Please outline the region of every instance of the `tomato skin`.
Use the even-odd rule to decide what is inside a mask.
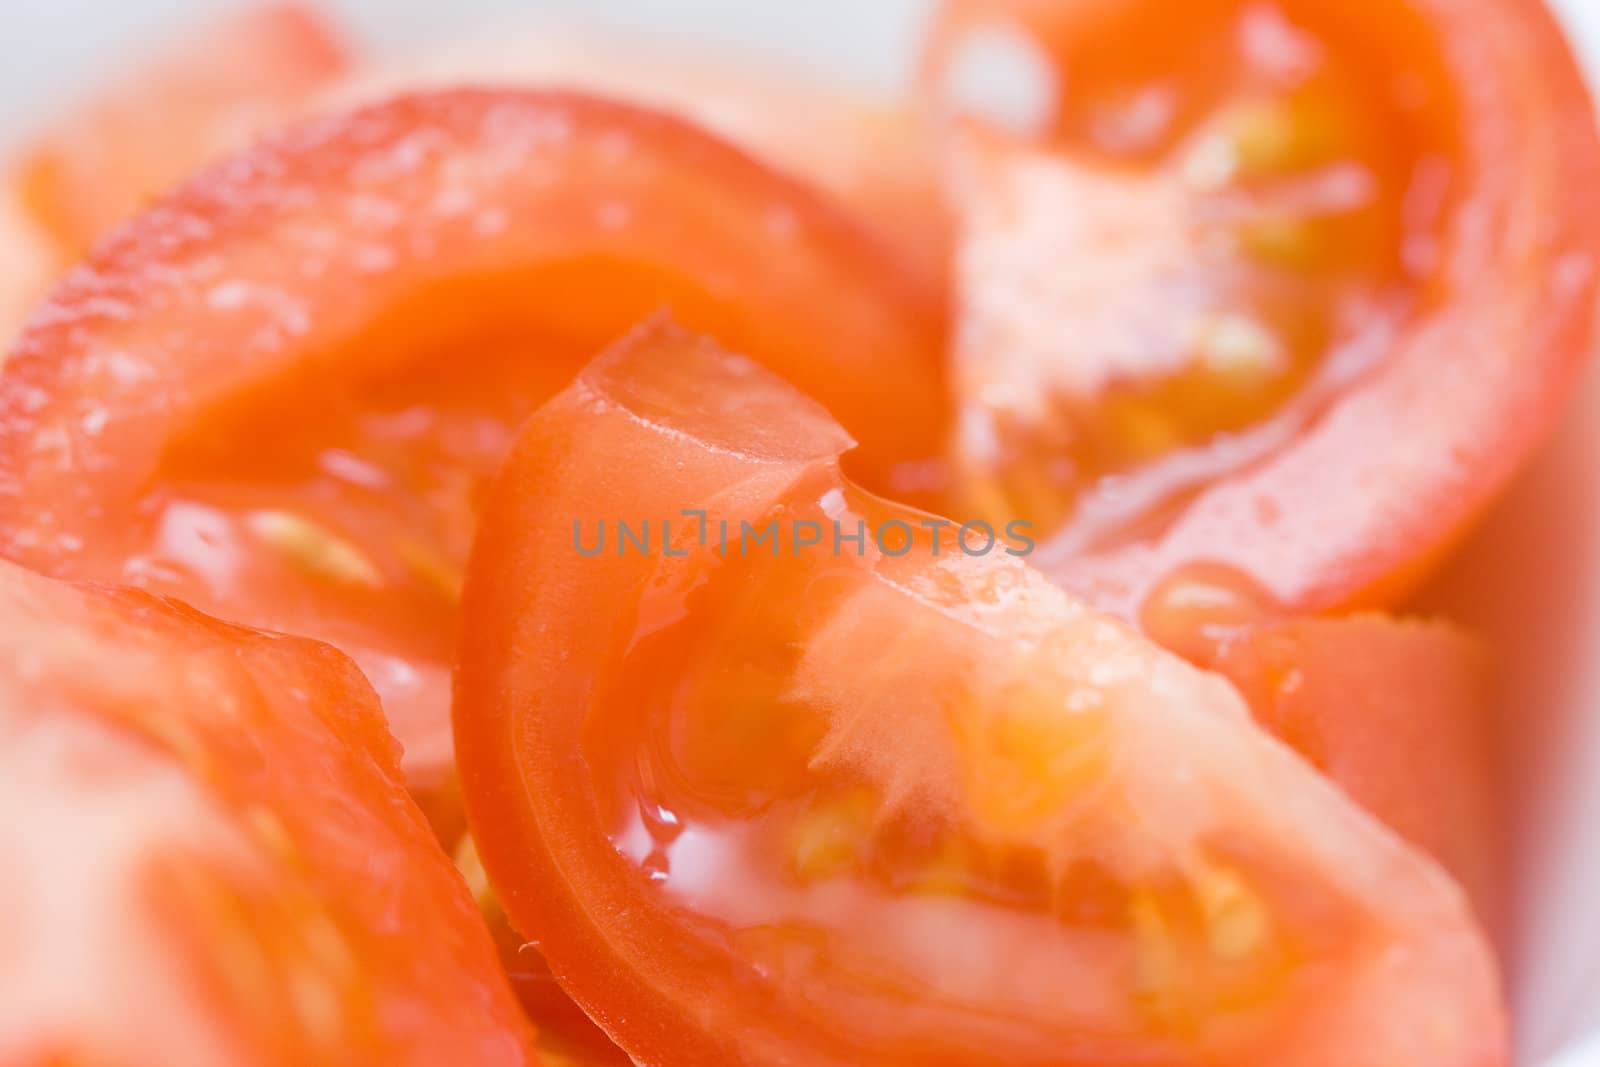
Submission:
[[[775,64],[741,62],[710,51],[670,49],[644,41],[543,26],[535,33],[496,36],[400,63],[381,63],[358,74],[330,94],[334,104],[377,100],[397,92],[465,84],[576,89],[676,114],[725,138],[782,171],[795,174],[832,193],[901,252],[908,266],[942,288],[949,260],[949,218],[939,184],[932,124],[916,100],[837,86]]]
[[[16,865],[0,887],[7,934],[0,942],[0,1062],[18,1066],[66,1062],[195,1065],[534,1063],[530,1038],[468,892],[402,787],[397,752],[370,687],[349,660],[325,645],[228,626],[181,605],[127,589],[61,583],[0,564],[0,640],[7,669],[0,677],[0,730],[5,736],[0,795],[10,816],[0,829],[0,848]]]
[[[135,64],[120,81],[102,87],[73,114],[52,125],[22,156],[14,177],[25,207],[55,242],[63,265],[72,262],[113,227],[201,165],[242,146],[300,113],[309,101],[349,70],[351,57],[336,31],[313,11],[296,3],[271,2],[224,15]]]
[[[639,1063],[1072,1064],[1227,1062],[1231,1064],[1504,1064],[1506,1040],[1489,956],[1456,890],[1440,872],[1325,787],[1316,774],[1250,727],[1244,707],[1220,680],[1186,669],[1118,625],[1092,615],[1012,559],[929,561],[923,556],[771,563],[775,584],[729,593],[756,614],[713,620],[691,615],[700,596],[720,605],[716,540],[696,553],[691,534],[673,543],[689,553],[682,564],[633,552],[585,559],[572,542],[574,523],[679,514],[703,506],[733,522],[805,516],[814,497],[828,514],[914,521],[926,517],[859,496],[834,468],[847,437],[805,398],[704,340],[657,326],[620,345],[530,420],[491,494],[468,579],[454,712],[463,791],[483,863],[514,925],[540,944],[565,987]],[[1216,814],[1200,838],[1227,837],[1242,855],[1298,842],[1273,867],[1299,887],[1278,901],[1322,916],[1305,928],[1306,982],[1264,1020],[1210,1018],[1169,1031],[1149,1019],[1129,1032],[1093,1013],[1130,996],[1110,963],[1064,1001],[1084,1028],[1032,1019],[1026,1002],[1009,1005],[1021,1028],[975,1021],[961,993],[908,996],[890,957],[860,957],[873,981],[840,993],[829,970],[791,987],[778,957],[745,957],[748,936],[785,927],[781,917],[724,920],[718,906],[761,908],[768,885],[744,854],[700,845],[682,891],[671,891],[678,860],[642,859],[608,826],[636,800],[612,798],[612,770],[644,757],[626,746],[627,730],[672,693],[693,692],[692,653],[734,649],[705,667],[710,685],[753,686],[708,694],[706,730],[676,725],[652,745],[742,737],[746,719],[717,720],[774,694],[814,692],[848,724],[836,746],[796,752],[798,775],[841,759],[879,768],[936,825],[952,810],[1038,845],[1027,827],[1044,825],[1087,850],[1052,814],[1076,795],[1075,767],[1094,774],[1096,741],[1056,754],[1042,778],[1027,770],[1045,749],[1028,743],[1006,758],[1008,730],[1042,730],[1041,743],[1080,729],[1061,713],[1014,719],[1005,701],[967,716],[962,690],[1003,658],[1069,634],[1082,639],[1083,690],[1111,676],[1163,697],[1147,738],[1122,718],[1105,764],[1121,775],[1117,824],[1152,849],[1182,848],[1182,812]],[[693,780],[738,820],[763,818],[784,800],[744,800],[740,789],[768,789],[767,748],[704,763],[681,753],[640,780]],[[918,912],[898,890],[857,926],[807,928],[825,958],[835,939],[889,936]],[[762,688],[741,669],[792,655],[796,639],[834,668]],[[952,976],[971,960],[968,939],[931,951],[943,974],[1002,1017],[989,974]],[[717,835],[682,795],[660,819],[673,835]],[[1223,792],[1166,806],[1154,796],[1220,772],[1229,784]],[[831,616],[823,601],[862,571],[868,591]],[[685,624],[688,636],[626,673],[639,648]],[[954,927],[988,937],[982,907],[949,916]],[[987,965],[1032,973],[1027,945]],[[1207,760],[1246,749],[1246,764],[1224,771]],[[1402,978],[1377,959],[1404,960],[1417,971]],[[864,886],[861,872],[826,886]]]
[[[1344,389],[1291,441],[1263,459],[1202,486],[1149,534],[1088,546],[1043,545],[1036,562],[1067,585],[1117,613],[1134,618],[1152,590],[1176,569],[1198,562],[1225,564],[1250,574],[1292,611],[1393,606],[1415,587],[1502,489],[1549,430],[1595,342],[1593,309],[1600,275],[1600,214],[1584,191],[1600,180],[1600,150],[1592,105],[1576,62],[1547,6],[1535,0],[1418,0],[1345,4],[1298,0],[1276,6],[1291,16],[1314,16],[1431,80],[1426,92],[1448,104],[1437,116],[1460,195],[1448,207],[1441,265],[1424,288],[1422,306],[1375,367]],[[1131,0],[1077,6],[1006,0],[950,0],[928,60],[935,77],[972,26],[992,20],[1021,27],[1048,51],[1105,13],[1150,9]],[[1141,45],[1153,54],[1185,38],[1177,32]],[[1192,6],[1197,13],[1237,5],[1221,0]]]
[[[154,523],[161,483],[195,475],[280,500],[309,473],[272,467],[297,451],[315,451],[317,422],[368,411],[410,373],[427,376],[411,403],[427,406],[496,370],[497,395],[496,427],[504,433],[597,349],[660,305],[741,346],[826,399],[870,444],[863,468],[885,482],[900,461],[937,452],[943,405],[936,369],[941,333],[938,296],[903,274],[893,256],[829,202],[695,129],[663,116],[566,93],[456,91],[403,98],[307,126],[217,168],[119,232],[59,289],[18,345],[0,384],[0,553],[57,576],[133,581],[251,624],[320,636],[350,650],[345,626],[397,623],[380,650],[447,680],[452,599],[383,603],[384,588],[342,606],[287,596],[264,603],[288,578],[246,595],[205,578],[129,572]],[[405,693],[372,670],[420,789],[446,791],[449,765],[446,681]],[[441,517],[465,546],[472,519],[466,492]],[[430,469],[476,475],[450,455]],[[389,517],[369,537],[394,539],[397,521]],[[397,510],[416,496],[388,493]],[[402,638],[429,646],[415,655]]]
[[[1506,929],[1506,845],[1502,815],[1505,798],[1500,725],[1494,713],[1491,657],[1484,643],[1450,624],[1368,614],[1332,618],[1278,619],[1217,627],[1204,639],[1188,642],[1183,654],[1199,666],[1224,675],[1240,690],[1257,722],[1317,767],[1366,810],[1435,858],[1462,884],[1491,932]]]

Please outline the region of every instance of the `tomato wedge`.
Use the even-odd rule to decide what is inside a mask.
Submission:
[[[1237,684],[1259,721],[1343,787],[1363,807],[1439,859],[1464,886],[1491,928],[1503,928],[1505,854],[1499,815],[1503,808],[1496,754],[1501,750],[1492,712],[1487,655],[1481,644],[1451,626],[1366,615],[1346,618],[1293,620],[1255,627],[1222,639],[1210,666]]]
[[[933,130],[925,110],[913,99],[827,81],[772,63],[758,65],[706,50],[674,50],[640,39],[542,26],[537,32],[497,36],[361,72],[332,95],[336,101],[372,100],[401,91],[466,84],[573,88],[668,111],[724,136],[779,169],[799,175],[834,194],[901,251],[909,264],[943,287],[949,263],[949,218],[939,181]]]
[[[517,929],[540,944],[566,988],[639,1063],[977,1064],[1488,1065],[1508,1062],[1494,963],[1459,891],[1438,868],[1360,812],[1296,757],[1255,728],[1233,690],[1075,600],[985,538],[869,496],[838,471],[849,437],[821,408],[764,370],[702,338],[658,323],[604,355],[527,423],[489,495],[467,582],[454,718],[468,816],[486,869]]]
[[[1185,588],[1170,584],[1155,598],[1165,609],[1139,620],[1147,635],[1200,666],[1223,674],[1239,689],[1259,724],[1287,743],[1383,822],[1439,860],[1465,888],[1486,924],[1496,932],[1505,930],[1507,844],[1503,819],[1505,770],[1487,645],[1448,623],[1397,619],[1376,614],[1288,619],[1239,578],[1210,569],[1187,572]]]
[[[0,886],[0,1062],[10,1065],[159,1063],[174,1066],[532,1064],[529,1035],[469,894],[401,785],[397,753],[371,688],[350,661],[325,645],[238,629],[138,591],[64,584],[0,563],[0,810],[0,849],[8,871]]]
[[[74,261],[105,233],[204,163],[238,148],[290,119],[350,68],[349,52],[336,31],[313,11],[292,2],[257,5],[222,16],[133,65],[124,77],[101,88],[74,113],[55,123],[24,152],[13,176],[27,211],[53,239],[61,267]]]
[[[120,232],[56,292],[0,377],[0,553],[57,576],[127,581],[254,625],[323,638],[354,655],[380,692],[416,788],[448,809],[448,679],[459,576],[474,530],[477,498],[520,420],[600,348],[659,306],[740,347],[824,399],[869,443],[861,468],[874,485],[894,484],[898,462],[936,453],[942,418],[938,297],[908,280],[890,253],[820,197],[682,122],[621,105],[560,93],[458,91],[409,97],[303,128],[213,171]]]
[[[1034,0],[950,0],[930,48],[927,79],[936,92],[958,75],[972,42],[1001,27],[1041,56],[1038,106],[1016,130],[971,123],[953,177],[962,202],[954,382],[961,410],[956,449],[967,505],[1001,517],[1021,513],[1056,530],[1034,561],[1098,604],[1132,618],[1172,572],[1200,562],[1247,573],[1292,611],[1391,604],[1413,586],[1507,482],[1551,425],[1593,343],[1600,215],[1589,192],[1600,179],[1600,143],[1583,81],[1552,16],[1538,0],[1224,0],[1045,3]]]

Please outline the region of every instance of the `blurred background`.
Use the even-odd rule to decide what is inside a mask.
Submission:
[[[762,0],[321,0],[320,7],[339,16],[365,41],[379,47],[409,50],[450,37],[469,36],[509,22],[535,22],[551,19],[625,28],[669,40],[687,38],[706,46],[726,43],[819,67],[859,83],[888,87],[901,83],[911,63],[910,45],[933,0],[809,0],[802,4]],[[201,14],[245,6],[244,0],[51,0],[47,3],[12,0],[0,5],[0,39],[8,44],[8,61],[0,70],[0,142],[9,144],[29,128],[29,119],[41,103],[82,84],[98,66],[140,42]],[[1600,0],[1552,0],[1584,45],[1591,69],[1600,74]]]

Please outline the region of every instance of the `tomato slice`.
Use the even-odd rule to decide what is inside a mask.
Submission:
[[[1499,491],[1549,427],[1593,341],[1600,216],[1587,192],[1600,178],[1600,147],[1583,81],[1552,17],[1539,0],[1204,0],[1176,5],[1140,0],[1066,4],[1019,0],[949,0],[929,53],[927,78],[936,91],[958,76],[974,43],[1002,29],[1041,55],[1037,107],[1013,129],[971,122],[953,177],[962,201],[955,385],[961,409],[956,449],[968,506],[1001,517],[1019,513],[1055,530],[1034,561],[1099,604],[1131,618],[1174,571],[1197,563],[1226,565],[1249,575],[1291,610],[1393,604]]]
[[[0,846],[8,871],[0,886],[0,1061],[10,1065],[141,1062],[170,1065],[521,1064],[535,1062],[526,1029],[469,894],[401,785],[398,756],[371,688],[350,661],[327,646],[235,628],[139,591],[59,583],[0,563],[0,810]]]
[[[0,377],[0,553],[54,575],[126,581],[250,624],[323,638],[354,655],[379,690],[417,788],[449,807],[448,680],[460,570],[473,534],[478,495],[521,419],[606,343],[660,306],[737,345],[823,398],[870,443],[861,468],[876,485],[895,485],[897,463],[937,452],[941,421],[939,298],[908,280],[891,255],[828,202],[697,130],[664,116],[568,94],[461,91],[404,98],[292,133],[212,172],[120,232],[57,292]]]
[[[1468,891],[1491,928],[1502,928],[1504,853],[1499,814],[1502,808],[1496,754],[1500,751],[1491,704],[1486,653],[1479,643],[1451,626],[1365,615],[1338,619],[1305,619],[1266,625],[1234,634],[1221,642],[1211,666],[1238,684],[1260,722],[1325,772],[1365,808],[1440,860]]]
[[[1481,640],[1453,625],[1372,615],[1287,619],[1241,578],[1208,568],[1188,571],[1154,598],[1164,609],[1139,620],[1148,635],[1198,665],[1229,677],[1244,697],[1258,723],[1288,744],[1390,827],[1437,858],[1465,888],[1486,924],[1495,932],[1505,930],[1507,844],[1503,820],[1505,773],[1488,649]]]
[[[314,12],[295,3],[268,3],[221,16],[137,63],[119,80],[106,85],[26,148],[14,175],[25,207],[55,242],[61,266],[74,261],[105,233],[204,163],[240,147],[291,118],[349,69],[349,55],[336,30]]]
[[[632,1062],[563,991],[535,943],[530,943],[513,929],[485,873],[475,843],[469,834],[463,837],[456,851],[455,862],[471,890],[493,936],[509,981],[528,1018],[537,1023],[540,1054],[546,1067],[565,1067],[569,1064],[587,1067],[631,1067]]]
[[[765,371],[700,337],[658,323],[603,356],[526,424],[489,495],[467,582],[454,714],[464,794],[482,861],[516,928],[538,942],[573,997],[640,1063],[975,1064],[1486,1065],[1508,1062],[1493,963],[1459,890],[1433,864],[1360,812],[1310,768],[1255,728],[1232,689],[1073,599],[972,528],[958,548],[955,529],[867,494],[838,471],[849,436],[819,407]]]
[[[543,27],[537,33],[505,34],[363,71],[334,93],[335,100],[372,100],[403,90],[471,84],[575,88],[672,112],[721,135],[780,169],[799,175],[836,195],[902,252],[907,263],[943,287],[949,263],[949,218],[940,187],[933,134],[926,111],[914,100],[858,87],[837,85],[773,63],[758,65],[712,51],[674,50],[644,39]]]

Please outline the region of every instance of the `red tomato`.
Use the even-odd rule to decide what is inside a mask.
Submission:
[[[61,584],[0,563],[0,811],[0,852],[6,867],[0,897],[0,1063],[15,1067],[73,1064],[257,1067],[308,1065],[511,1065],[535,1062],[523,1021],[469,895],[401,785],[397,753],[372,690],[350,661],[325,645],[234,628],[139,591]]]
[[[999,548],[971,529],[961,550],[954,529],[865,493],[837,469],[850,438],[821,408],[763,370],[701,338],[657,325],[611,351],[526,424],[489,496],[467,583],[454,715],[464,794],[483,862],[516,928],[540,944],[567,989],[638,1062],[698,1064],[1143,1065],[1482,1067],[1508,1062],[1492,958],[1456,886],[1253,725],[1233,690],[1076,601]]]
[[[370,100],[420,86],[479,84],[576,88],[673,112],[725,137],[778,168],[799,175],[836,195],[902,251],[909,264],[944,286],[949,257],[949,221],[939,184],[933,138],[925,111],[910,99],[827,83],[776,63],[753,64],[712,52],[672,51],[654,42],[541,28],[537,33],[504,34],[403,63],[384,65],[362,72],[333,94],[336,100]]]
[[[15,175],[25,207],[54,240],[63,265],[74,260],[105,233],[202,164],[243,145],[295,115],[348,68],[347,50],[335,31],[315,13],[294,3],[269,3],[228,14],[132,66],[124,78],[101,88],[74,113],[55,123],[24,153]]]
[[[877,484],[893,484],[896,461],[934,453],[942,425],[937,298],[905,279],[890,254],[819,197],[692,128],[662,116],[568,94],[458,91],[403,99],[302,129],[212,172],[120,232],[57,292],[0,377],[0,553],[54,575],[127,581],[254,625],[325,638],[355,656],[381,693],[415,787],[448,801],[448,679],[460,569],[473,535],[478,495],[520,420],[606,342],[660,306],[740,346],[829,403],[869,443],[862,467]]]
[[[1504,930],[1507,854],[1502,817],[1504,777],[1499,755],[1503,747],[1494,707],[1488,651],[1481,641],[1450,625],[1367,615],[1333,618],[1285,619],[1237,577],[1199,570],[1162,589],[1156,599],[1163,608],[1140,619],[1147,634],[1196,664],[1228,676],[1245,698],[1257,722],[1287,743],[1401,836],[1431,853],[1459,880],[1492,930]]]
[[[1102,605],[1131,618],[1171,572],[1195,563],[1224,564],[1249,575],[1295,611],[1394,602],[1504,486],[1546,431],[1593,343],[1600,216],[1590,192],[1600,180],[1600,147],[1583,81],[1554,21],[1540,0],[1195,0],[1178,5],[1147,0],[950,0],[929,58],[929,80],[947,82],[981,26],[1003,24],[1032,42],[1068,93],[1042,89],[1038,122],[1022,132],[970,131],[956,180],[963,202],[954,380],[961,410],[957,450],[969,508],[1030,517],[1055,530],[1034,561]]]
[[[1365,807],[1405,837],[1433,854],[1459,879],[1492,927],[1501,928],[1505,857],[1500,831],[1502,805],[1496,756],[1499,746],[1491,705],[1486,653],[1476,641],[1447,625],[1400,621],[1372,615],[1282,622],[1245,630],[1222,641],[1210,666],[1238,684],[1259,721],[1309,759]]]

